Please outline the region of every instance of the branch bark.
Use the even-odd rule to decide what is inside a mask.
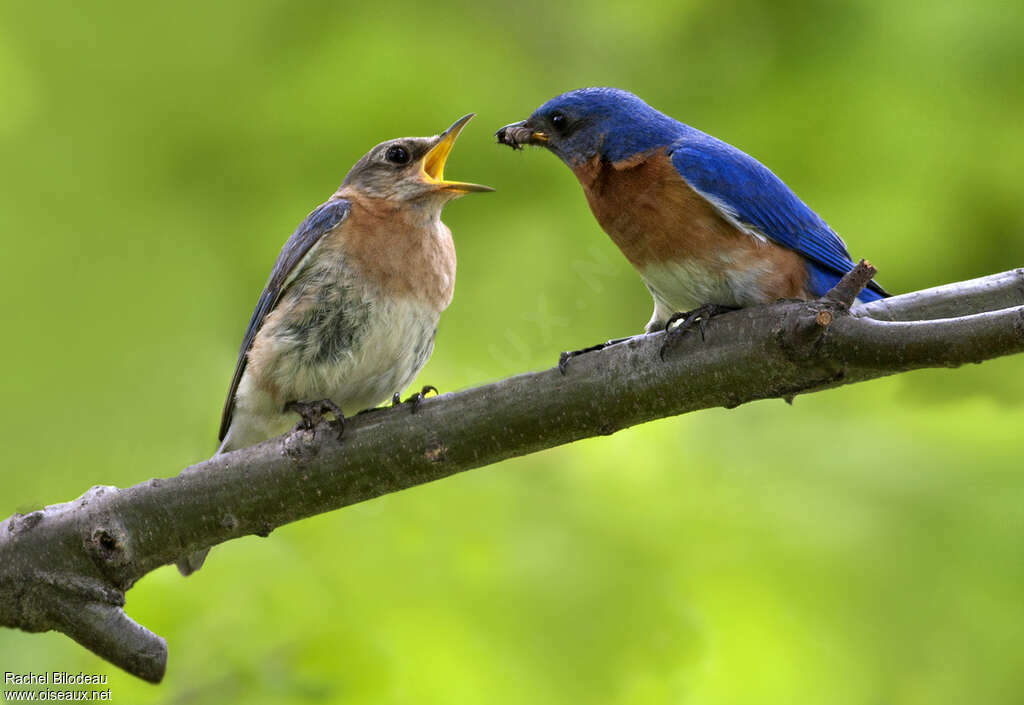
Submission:
[[[143,679],[158,683],[165,671],[167,651],[164,640],[131,620],[123,611],[125,592],[142,576],[191,552],[250,534],[265,536],[283,524],[474,468],[591,436],[604,435],[651,420],[717,406],[733,407],[754,400],[800,394],[925,367],[951,367],[1024,351],[1024,269],[921,291],[849,309],[848,303],[875,271],[864,262],[821,300],[805,302],[789,301],[723,314],[709,322],[706,339],[690,334],[659,358],[664,333],[641,335],[571,360],[564,375],[556,368],[515,376],[492,384],[425,400],[414,415],[408,406],[378,410],[349,419],[342,441],[324,427],[290,434],[199,463],[168,479],[153,479],[128,488],[94,487],[78,499],[0,522],[0,625],[30,631],[58,630],[109,661]]]

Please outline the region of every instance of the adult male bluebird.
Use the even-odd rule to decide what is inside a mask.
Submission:
[[[413,380],[432,353],[439,317],[452,300],[457,261],[450,230],[439,218],[444,204],[468,192],[492,191],[491,187],[443,179],[443,168],[460,131],[472,117],[470,113],[437,136],[394,139],[375,146],[351,168],[337,192],[310,213],[283,246],[245,332],[222,415],[219,453],[245,447],[285,432],[299,413],[306,428],[310,428],[329,410],[343,427],[344,417],[393,398]],[[206,557],[207,548],[178,561],[179,570],[186,576],[198,569]]]
[[[526,144],[545,146],[570,167],[579,180],[597,221],[638,271],[654,299],[654,311],[645,331],[657,331],[684,317],[679,333],[696,321],[703,327],[709,317],[722,310],[771,302],[781,298],[807,299],[824,294],[855,266],[842,239],[764,165],[738,149],[659,112],[629,92],[612,88],[586,88],[559,95],[538,108],[528,119],[502,127],[496,134],[498,141],[517,149]],[[889,295],[873,280],[858,296],[863,302]]]

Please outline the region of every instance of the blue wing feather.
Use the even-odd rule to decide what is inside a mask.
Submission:
[[[796,251],[809,261],[809,283],[815,294],[820,295],[828,290],[817,291],[834,277],[835,281],[855,266],[842,239],[812,210],[804,203],[769,169],[745,153],[713,137],[690,128],[688,134],[669,146],[669,153],[675,168],[691,187],[706,197],[710,197],[714,205],[727,211],[727,215],[746,227],[750,227],[779,244]],[[872,300],[888,294],[873,280],[860,296],[862,300]]]
[[[236,366],[222,414],[218,440],[223,440],[230,426],[236,393],[247,363],[247,354],[266,317],[278,302],[292,273],[317,242],[325,235],[340,225],[349,213],[351,203],[343,199],[332,199],[313,210],[298,227],[284,245],[278,257],[257,303],[242,341]]]

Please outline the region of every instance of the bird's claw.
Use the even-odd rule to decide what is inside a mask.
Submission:
[[[324,416],[328,413],[332,414],[336,419],[331,423],[337,427],[337,436],[339,440],[343,437],[345,422],[345,417],[340,407],[328,398],[323,400],[305,402],[293,401],[285,405],[284,410],[294,412],[300,415],[301,419],[294,430],[299,431],[307,431],[312,430],[324,420]]]
[[[698,307],[690,311],[673,313],[667,321],[664,328],[665,332],[665,339],[659,351],[659,357],[664,361],[666,350],[673,347],[696,323],[703,342],[706,338],[706,331],[708,322],[712,317],[735,309],[731,307],[708,303]]]
[[[405,403],[412,403],[411,413],[416,414],[424,398],[432,391],[435,395],[439,394],[437,388],[432,385],[425,385],[420,391],[413,394],[405,400]],[[392,400],[393,405],[399,403],[399,396],[396,392]]]

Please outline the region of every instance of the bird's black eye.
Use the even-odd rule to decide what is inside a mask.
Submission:
[[[409,151],[404,147],[400,145],[391,145],[385,153],[386,160],[395,164],[405,164],[409,162],[410,156]]]
[[[565,130],[568,125],[568,120],[564,114],[560,112],[555,112],[550,117],[550,121],[553,127],[560,132]]]

